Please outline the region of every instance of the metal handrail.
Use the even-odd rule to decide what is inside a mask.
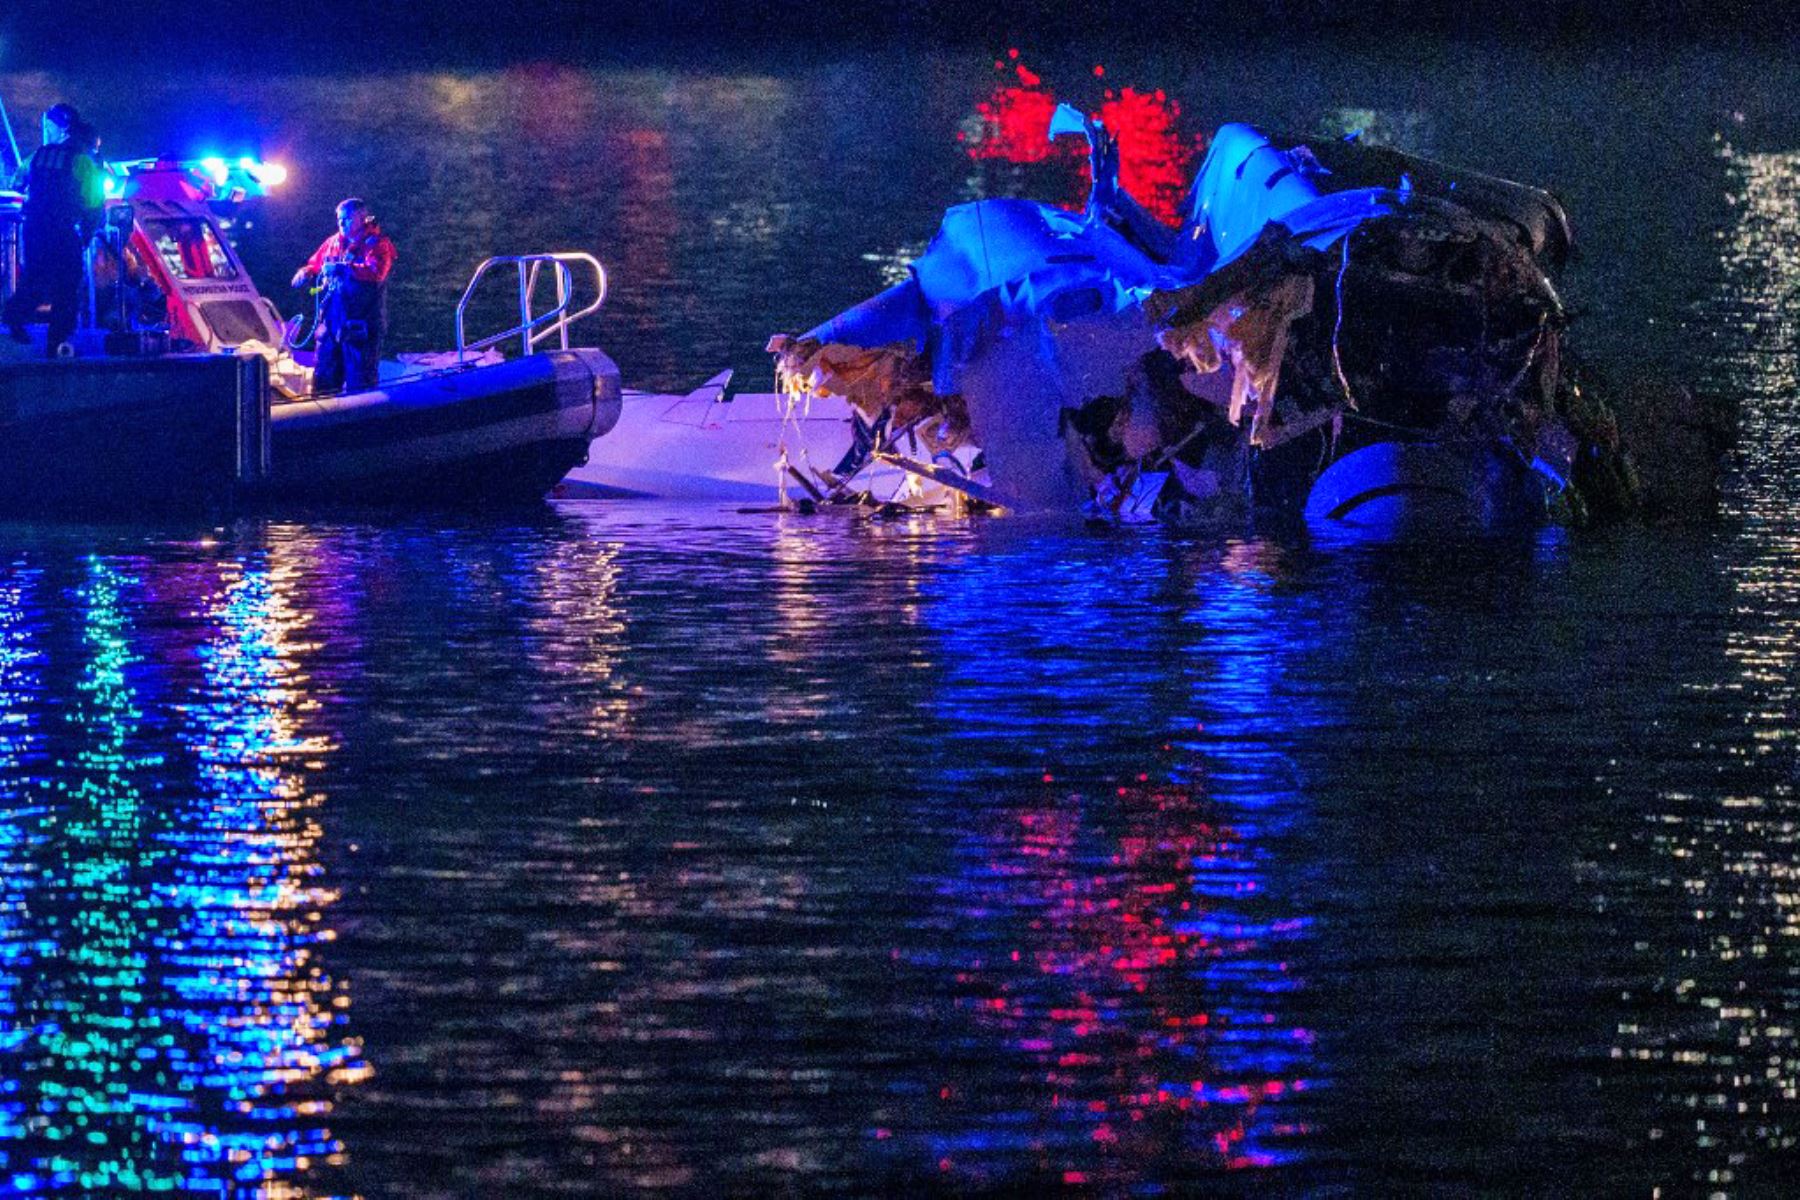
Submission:
[[[457,306],[455,318],[457,351],[460,362],[471,350],[476,352],[518,336],[523,354],[533,354],[538,343],[556,335],[562,349],[570,348],[568,328],[575,322],[598,311],[604,305],[607,289],[606,269],[593,256],[582,252],[554,252],[539,254],[491,257],[478,265]],[[477,287],[490,269],[508,264],[516,265],[518,273],[520,324],[469,344],[465,334],[466,310]],[[574,288],[571,264],[590,266],[594,273],[595,299],[577,311],[569,312]],[[540,314],[532,312],[541,269],[547,264],[555,268],[557,307]]]
[[[503,256],[487,259],[477,270],[459,303],[456,317],[458,358],[470,351],[479,351],[516,336],[521,338],[521,351],[528,355],[534,351],[533,331],[552,322],[560,323],[567,309],[567,295],[571,281],[569,269],[563,263],[556,263],[559,302],[556,308],[541,314],[534,314],[532,310],[532,295],[537,279],[538,256]],[[519,302],[520,324],[472,343],[467,343],[464,329],[465,311],[475,289],[488,269],[508,263],[516,264],[519,275]]]

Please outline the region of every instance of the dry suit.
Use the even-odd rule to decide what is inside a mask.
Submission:
[[[378,386],[380,349],[386,326],[386,282],[397,256],[395,245],[372,222],[353,238],[338,232],[325,240],[307,263],[305,269],[322,277],[317,348],[313,385],[315,393],[370,390]]]
[[[33,318],[40,304],[50,304],[46,347],[51,354],[75,333],[83,272],[84,221],[103,204],[102,177],[94,159],[70,141],[45,144],[34,153],[25,170],[26,203],[24,207],[22,271],[18,289],[5,306],[5,319],[15,337],[23,341],[23,326]]]

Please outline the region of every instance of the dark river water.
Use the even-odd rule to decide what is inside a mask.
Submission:
[[[1638,357],[1743,405],[1722,513],[1690,525],[1545,532],[1527,540],[1385,548],[1022,521],[782,516],[648,503],[561,503],[515,518],[301,512],[221,525],[0,526],[0,1186],[29,1194],[460,1195],[1057,1190],[1106,1193],[1782,1195],[1800,1175],[1800,765],[1795,734],[1800,608],[1800,86],[1779,56],[1650,47],[1532,53],[1450,45],[1337,55],[1324,46],[1117,62],[1033,61],[1048,90],[1095,107],[1108,85],[1165,91],[1177,149],[1225,118],[1315,132],[1362,125],[1403,146],[1556,186],[1587,248],[1569,283],[1582,344],[1616,362]],[[691,386],[725,364],[766,387],[765,336],[809,326],[873,290],[930,236],[942,207],[981,194],[1080,195],[1074,166],[970,154],[981,117],[1019,78],[975,54],[658,69],[545,67],[333,76],[0,73],[15,118],[63,94],[91,112],[116,157],[152,152],[169,132],[255,140],[294,177],[256,216],[245,250],[271,295],[323,234],[340,195],[368,195],[401,245],[394,308],[401,349],[445,344],[455,295],[484,254],[567,247],[595,251],[612,270],[612,299],[593,333],[638,385]]]

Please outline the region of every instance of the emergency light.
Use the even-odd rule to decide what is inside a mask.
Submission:
[[[289,170],[281,163],[265,162],[252,156],[241,156],[231,161],[216,154],[187,159],[165,159],[147,158],[106,162],[105,194],[110,198],[129,195],[131,176],[158,169],[183,171],[215,200],[237,200],[245,197],[265,195],[288,180]]]

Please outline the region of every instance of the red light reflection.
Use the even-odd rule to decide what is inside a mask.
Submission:
[[[1182,201],[1188,185],[1189,168],[1197,145],[1183,138],[1179,130],[1180,105],[1161,90],[1143,93],[1127,86],[1116,93],[1109,89],[1097,115],[1104,126],[1118,138],[1120,150],[1120,179],[1123,189],[1165,224],[1179,225]]]
[[[1007,65],[998,62],[994,65],[1015,81],[997,83],[986,99],[975,105],[980,124],[973,136],[959,135],[970,157],[976,161],[997,160],[1017,164],[1037,163],[1057,159],[1085,162],[1085,152],[1076,138],[1049,140],[1049,126],[1058,100],[1043,84],[1041,78],[1022,64]]]
[[[1177,225],[1192,162],[1203,146],[1203,139],[1184,136],[1180,129],[1181,105],[1162,90],[1146,92],[1126,87],[1107,91],[1095,114],[1120,143],[1120,181],[1128,193],[1161,221]],[[1069,164],[1069,197],[1084,196],[1090,175],[1085,147],[1074,136],[1050,141],[1049,126],[1059,98],[1023,62],[996,61],[995,66],[1002,76],[986,99],[977,104],[973,130],[957,135],[972,160],[1025,164],[1060,162]],[[1063,207],[1079,208],[1083,200],[1064,198]],[[1104,67],[1094,67],[1094,78],[1104,78]],[[1016,49],[1008,54],[1016,61]]]
[[[1278,1143],[1304,1133],[1304,1125],[1276,1112],[1285,1096],[1306,1090],[1313,1033],[1286,1018],[1280,997],[1291,987],[1284,955],[1305,922],[1262,918],[1259,872],[1245,840],[1183,786],[1138,782],[1087,796],[1049,788],[1038,804],[1009,812],[998,822],[955,891],[973,913],[1011,925],[1012,945],[964,962],[954,976],[959,1005],[1038,1094],[1023,1113],[982,1113],[989,1099],[946,1083],[936,1092],[941,1103],[964,1111],[965,1133],[942,1142],[951,1170],[972,1184],[1016,1180],[1019,1162],[995,1161],[995,1129],[1031,1129],[1028,1176],[1122,1187],[1209,1170],[1277,1166],[1284,1158]]]

